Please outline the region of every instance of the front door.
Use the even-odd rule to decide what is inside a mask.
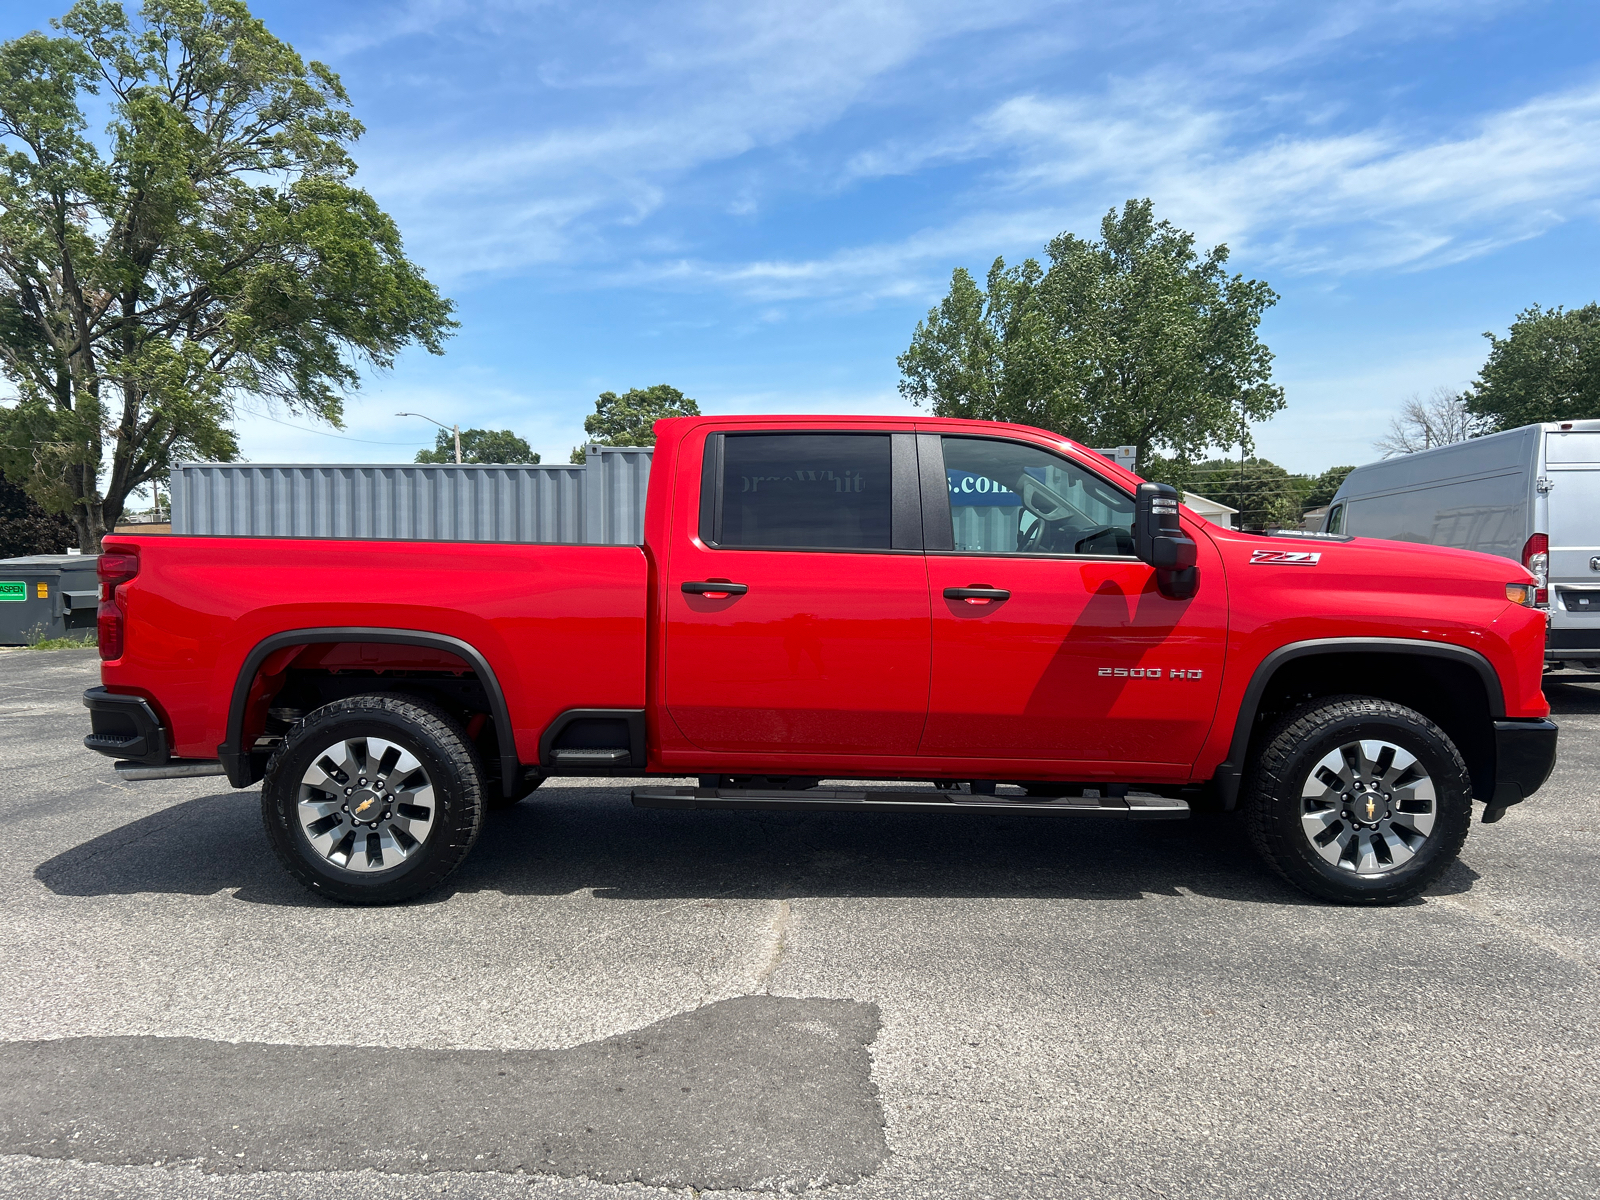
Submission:
[[[940,437],[950,506],[949,519],[925,505],[925,520],[950,521],[948,536],[928,531],[932,640],[930,711],[921,749],[922,755],[1044,759],[1083,764],[1192,765],[1210,728],[1218,696],[1226,630],[1226,585],[1216,551],[1204,534],[1192,529],[1200,551],[1200,588],[1188,602],[1165,599],[1156,589],[1153,569],[1133,557],[1133,496],[1088,469],[1040,446],[994,437]]]
[[[686,739],[706,752],[852,755],[914,755],[926,715],[929,668],[929,604],[916,489],[915,448],[910,434],[800,432],[714,433],[708,438],[700,490],[699,537],[676,537],[669,559],[664,669],[668,713]]]

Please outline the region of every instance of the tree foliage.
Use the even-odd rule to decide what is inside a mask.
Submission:
[[[1374,443],[1374,448],[1380,450],[1385,458],[1407,454],[1464,441],[1485,432],[1488,426],[1484,419],[1469,411],[1466,397],[1439,385],[1426,400],[1416,393],[1405,401],[1399,414],[1391,419],[1389,433]]]
[[[19,486],[0,475],[0,558],[39,554],[60,554],[76,542],[75,529],[63,514],[47,512]]]
[[[63,36],[30,33],[0,45],[0,368],[17,390],[16,405],[0,413],[0,451],[5,469],[47,507],[68,513],[87,552],[116,521],[130,492],[163,478],[176,455],[234,458],[237,446],[227,423],[241,397],[264,397],[340,426],[343,394],[359,386],[363,366],[386,367],[412,341],[437,354],[453,326],[451,306],[405,257],[398,229],[366,192],[354,186],[348,147],[362,133],[337,75],[273,37],[241,0],[145,0],[134,19],[114,0],[80,0],[56,25]],[[111,118],[103,140],[89,136],[84,95],[99,94]]]
[[[1528,424],[1600,418],[1600,304],[1591,304],[1568,311],[1559,306],[1547,310],[1536,304],[1520,313],[1503,339],[1485,332],[1492,346],[1487,360],[1465,398],[1467,411],[1484,420],[1492,429],[1508,429]]]
[[[1355,469],[1353,465],[1331,467],[1320,474],[1308,480],[1308,486],[1302,497],[1302,511],[1330,504],[1344,480]]]
[[[657,438],[652,427],[655,421],[668,418],[700,415],[698,404],[675,387],[663,383],[646,388],[634,388],[620,395],[610,390],[599,395],[594,413],[585,418],[584,425],[589,444],[621,446],[653,446]],[[573,449],[570,461],[581,464],[585,457],[583,447]]]
[[[1237,510],[1236,523],[1242,528],[1298,527],[1304,505],[1306,477],[1292,474],[1279,465],[1263,458],[1247,457],[1242,460],[1215,459],[1189,464],[1176,460],[1153,460],[1151,477]]]
[[[1031,258],[1013,268],[997,257],[981,290],[964,268],[954,271],[948,295],[917,326],[909,349],[899,357],[901,394],[938,415],[1012,421],[1046,428],[1090,445],[1135,445],[1141,472],[1158,449],[1192,460],[1209,446],[1250,443],[1248,423],[1268,418],[1285,404],[1282,389],[1271,382],[1272,354],[1256,335],[1262,315],[1278,298],[1265,283],[1226,274],[1227,246],[1197,254],[1193,235],[1154,218],[1150,200],[1129,201],[1103,218],[1098,242],[1063,233],[1047,244],[1048,270]]]
[[[460,431],[462,462],[474,464],[536,464],[540,462],[540,454],[532,451],[528,443],[510,430],[489,430],[474,428]],[[453,432],[442,430],[437,435],[435,449],[416,452],[415,463],[455,463],[455,441]]]

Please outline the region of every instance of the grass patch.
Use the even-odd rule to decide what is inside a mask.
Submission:
[[[86,631],[79,636],[67,636],[52,638],[44,638],[45,625],[41,623],[34,626],[26,635],[26,646],[31,649],[44,650],[79,649],[97,646],[96,630],[91,629]]]
[[[51,650],[93,648],[98,644],[94,635],[87,635],[83,638],[63,637],[46,639],[30,644],[28,648],[38,650]]]

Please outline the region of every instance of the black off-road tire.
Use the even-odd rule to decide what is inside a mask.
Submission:
[[[1287,882],[1319,899],[1354,905],[1390,905],[1416,898],[1455,860],[1466,838],[1471,818],[1472,789],[1468,769],[1454,743],[1434,722],[1406,706],[1374,697],[1350,695],[1316,699],[1289,712],[1266,733],[1242,787],[1242,817],[1254,848]],[[1435,791],[1433,827],[1409,861],[1368,874],[1332,864],[1319,855],[1302,825],[1302,789],[1319,762],[1330,752],[1361,739],[1379,740],[1406,749],[1427,771]]]
[[[478,837],[485,814],[483,767],[462,726],[440,709],[414,697],[374,694],[340,700],[312,711],[294,725],[269,760],[262,785],[262,814],[269,842],[284,868],[300,883],[317,894],[349,904],[391,904],[414,898],[438,886],[460,865]],[[302,777],[326,748],[344,739],[381,738],[411,753],[427,774],[435,806],[429,835],[399,866],[363,875],[339,867],[314,848],[297,814]]]

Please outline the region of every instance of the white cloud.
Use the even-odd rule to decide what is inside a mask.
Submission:
[[[593,98],[593,115],[551,120],[549,87],[508,92],[488,131],[465,137],[453,126],[420,141],[412,129],[403,143],[376,138],[363,152],[362,181],[400,217],[408,235],[448,278],[476,271],[501,271],[554,260],[592,246],[597,228],[638,222],[660,208],[669,187],[700,166],[731,161],[753,150],[777,147],[827,126],[860,101],[880,78],[907,65],[941,39],[1019,21],[1032,4],[973,6],[956,3],[838,2],[763,6],[729,2],[661,8],[615,24],[602,47],[584,46],[583,67],[570,70],[558,60],[537,67],[536,74],[584,112],[583,100]],[[402,27],[438,19],[438,5],[414,6]],[[504,123],[532,126],[539,132],[506,137]],[[734,202],[748,211],[755,201],[747,192]]]
[[[1471,258],[1543,232],[1564,219],[1595,215],[1600,194],[1600,83],[1548,95],[1478,119],[1471,127],[1425,143],[1388,124],[1325,135],[1254,136],[1248,122],[1253,115],[1186,103],[1174,87],[1143,82],[1122,84],[1097,98],[1021,96],[1005,101],[966,127],[922,146],[892,145],[854,158],[846,168],[854,177],[914,173],[933,163],[982,158],[988,169],[967,189],[966,216],[894,241],[844,249],[816,259],[718,264],[681,260],[658,268],[657,278],[727,286],[760,298],[852,295],[865,299],[917,294],[959,262],[980,267],[1000,251],[1037,253],[1045,240],[1065,228],[1090,232],[1106,208],[1129,196],[1152,196],[1159,214],[1197,232],[1203,244],[1226,242],[1258,264],[1299,273],[1342,273],[1427,268]]]

